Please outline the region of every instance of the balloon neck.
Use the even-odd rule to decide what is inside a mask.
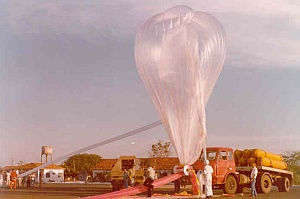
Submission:
[[[183,169],[184,170],[184,174],[188,176],[189,175],[190,175],[193,169],[193,167],[189,165],[185,165]]]
[[[173,170],[175,174],[176,173],[184,173],[186,175],[190,175],[190,173],[192,170],[193,169],[192,166],[188,165],[184,165],[180,164],[181,165],[175,165]]]

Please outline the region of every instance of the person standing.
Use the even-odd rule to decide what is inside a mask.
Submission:
[[[3,170],[0,174],[0,187],[2,187],[4,180],[4,174]]]
[[[10,177],[11,177],[10,184],[10,189],[12,189],[12,184],[14,184],[14,189],[16,189],[17,185],[17,178],[18,176],[15,170],[13,169],[11,174]]]
[[[251,177],[250,175],[251,181],[251,197],[257,197],[258,194],[257,193],[255,183],[256,185],[256,178],[258,173],[258,169],[256,168],[256,164],[254,161],[252,164]]]
[[[27,176],[26,177],[26,187],[30,187],[31,185],[31,181],[30,183],[31,179],[31,174]]]
[[[147,197],[151,197],[153,191],[154,185],[152,185],[153,182],[155,178],[155,170],[149,165],[147,165],[148,169],[147,167],[146,175],[146,179],[143,185],[147,187],[148,188],[147,193]]]
[[[205,192],[206,198],[212,198],[213,194],[212,187],[212,173],[214,172],[213,168],[209,165],[209,160],[205,160],[204,172],[205,186]]]
[[[205,185],[204,176],[203,171],[200,169],[198,170],[196,175],[198,180],[199,186],[199,195],[202,199],[203,198],[205,197],[204,192],[203,186]]]
[[[181,177],[173,181],[174,185],[174,192],[176,193],[180,193],[181,178]],[[177,165],[176,164],[173,168],[173,173],[176,174],[174,173],[179,173],[181,169],[182,165],[181,166]]]
[[[128,173],[125,167],[123,171],[124,171],[124,187],[127,188],[128,188]]]
[[[180,177],[178,180],[177,178],[174,182],[174,189],[175,193],[178,193],[176,194],[180,193],[180,183],[181,185],[180,181]]]
[[[133,164],[129,170],[128,170],[129,184],[131,187],[134,186],[134,181],[135,183],[134,179],[135,175],[135,170]]]
[[[10,186],[10,174],[8,170],[6,173],[6,185],[9,186]]]
[[[35,179],[35,173],[33,173],[32,172],[30,181],[31,185],[29,186],[34,187]],[[42,181],[43,173],[41,171],[40,176],[40,184]]]

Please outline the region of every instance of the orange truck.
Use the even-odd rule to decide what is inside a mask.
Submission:
[[[232,148],[224,147],[210,147],[206,149],[206,156],[214,170],[213,177],[213,188],[218,189],[222,189],[224,193],[231,194],[242,193],[245,187],[250,188],[251,163],[255,161],[257,165],[258,173],[256,184],[256,188],[259,193],[270,193],[272,186],[277,186],[280,192],[288,192],[293,181],[293,173],[287,170],[286,164],[280,155],[270,153],[257,149],[246,149],[242,151],[238,150],[234,151]],[[204,155],[202,151],[199,161],[198,159],[193,165],[194,170],[204,169]]]

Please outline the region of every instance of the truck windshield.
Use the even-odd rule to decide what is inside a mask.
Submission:
[[[207,156],[207,159],[210,160],[215,160],[216,159],[217,151],[208,151],[206,152]],[[200,157],[200,161],[201,159],[203,162],[204,158],[204,155],[203,150]]]

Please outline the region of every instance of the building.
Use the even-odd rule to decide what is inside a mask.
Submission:
[[[172,174],[174,166],[179,164],[179,159],[174,157],[170,157],[166,158],[137,158],[140,162],[140,166],[142,167],[146,164],[150,164],[155,170],[158,175],[158,177],[161,177]],[[92,167],[93,178],[96,178],[98,182],[99,181],[110,181],[109,176],[112,168],[116,163],[118,159],[102,159],[93,169]]]
[[[64,180],[64,168],[55,164],[53,164],[46,167],[35,172],[34,171],[35,178],[35,182],[39,182],[41,177],[44,183],[55,182],[63,182]],[[44,163],[29,163],[27,164],[15,166],[7,166],[2,169],[4,172],[10,171],[13,169],[18,170],[19,174],[21,174],[33,169],[43,164]]]
[[[93,168],[92,169],[92,177],[97,181],[105,182],[110,180],[109,174],[110,174],[112,167],[116,164],[117,160],[118,159],[103,159]]]

